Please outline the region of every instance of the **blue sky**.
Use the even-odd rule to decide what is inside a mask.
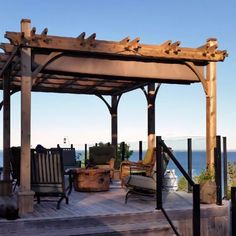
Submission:
[[[217,127],[218,134],[227,137],[229,149],[236,149],[236,111],[235,107],[236,93],[235,69],[236,65],[236,1],[230,0],[226,1],[218,0],[190,0],[168,1],[149,0],[145,1],[131,0],[114,0],[84,1],[76,0],[60,1],[56,0],[44,1],[23,0],[19,1],[5,1],[1,4],[0,25],[0,42],[8,42],[4,37],[5,31],[19,31],[21,18],[30,18],[33,26],[40,32],[47,26],[49,34],[54,35],[75,37],[85,30],[87,36],[95,32],[98,39],[119,41],[127,36],[141,38],[141,43],[150,44],[160,44],[167,40],[180,41],[182,47],[198,47],[204,44],[208,38],[213,37],[217,38],[219,43],[219,49],[229,51],[229,57],[222,63],[217,64]],[[98,98],[94,96],[76,95],[66,95],[33,93],[32,98],[32,147],[39,143],[45,146],[50,147],[62,142],[65,136],[69,142],[78,146],[86,143],[105,142],[110,141],[110,115],[104,103]],[[205,96],[201,84],[185,85],[167,85],[163,84],[157,96],[156,105],[156,134],[169,138],[179,138],[205,136]],[[125,141],[134,142],[140,140],[146,141],[147,126],[146,117],[146,104],[145,97],[140,89],[123,95],[119,105],[119,114],[118,123],[119,141]],[[20,95],[15,93],[12,97],[12,145],[20,145]],[[2,145],[2,136],[0,136],[0,148]],[[2,125],[2,114],[0,120]]]

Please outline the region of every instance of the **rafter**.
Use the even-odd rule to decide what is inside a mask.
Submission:
[[[119,41],[113,41],[97,40],[95,33],[87,36],[84,31],[75,38],[69,37],[63,37],[48,35],[48,29],[46,28],[41,32],[37,33],[34,26],[26,37],[25,33],[17,32],[6,32],[5,37],[9,39],[10,43],[4,43],[0,44],[0,48],[5,52],[0,54],[0,75],[2,75],[7,67],[11,67],[11,89],[20,89],[21,85],[21,55],[15,51],[16,47],[22,49],[29,47],[31,48],[32,60],[31,75],[32,79],[32,91],[73,93],[82,94],[96,94],[116,96],[139,88],[143,88],[149,83],[162,83],[189,84],[197,82],[202,82],[206,95],[208,86],[204,76],[204,67],[212,62],[223,61],[227,55],[226,51],[218,50],[217,40],[213,39],[207,40],[205,44],[197,48],[188,48],[180,46],[180,41],[173,42],[170,40],[157,45],[140,44],[140,37],[133,38],[127,37]],[[0,87],[2,90],[2,78],[0,78]],[[217,43],[212,44],[211,40]]]
[[[95,40],[96,34],[93,34],[86,39],[83,38],[84,33],[81,34],[82,36],[75,38],[52,36],[50,36],[45,33],[40,34],[36,34],[32,37],[28,38],[24,38],[21,33],[13,32],[6,32],[5,37],[9,39],[14,45],[21,45],[25,47],[38,48],[53,50],[58,50],[75,51],[80,52],[109,54],[114,56],[121,53],[123,57],[130,57],[137,58],[140,60],[150,58],[154,60],[157,59],[174,60],[203,61],[223,61],[226,56],[227,56],[227,52],[218,50],[216,47],[211,47],[207,46],[207,42],[204,47],[194,48],[195,49],[189,48],[179,47],[180,42],[171,43],[171,41],[166,41],[169,43],[165,43],[158,45],[151,45],[139,44],[140,39],[138,37],[129,43],[129,37],[124,39],[119,42],[99,40]],[[136,50],[130,50],[131,48]]]

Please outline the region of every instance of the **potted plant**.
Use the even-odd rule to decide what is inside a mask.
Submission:
[[[236,186],[236,162],[228,162],[228,166],[227,171],[228,175],[227,177],[228,179],[227,194],[226,198],[229,199],[231,198],[231,187]]]
[[[211,171],[207,169],[208,170],[202,170],[201,174],[197,177],[197,180],[200,185],[200,202],[203,203],[211,204],[216,202],[216,187],[214,171]]]

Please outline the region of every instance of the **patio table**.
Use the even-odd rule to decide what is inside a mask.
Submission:
[[[81,168],[75,168],[73,169],[72,170],[74,187],[75,191],[88,191],[86,192],[92,191],[90,192],[97,191],[108,191],[110,186],[110,173],[111,169],[109,168],[104,169],[98,168],[87,168],[89,169]]]

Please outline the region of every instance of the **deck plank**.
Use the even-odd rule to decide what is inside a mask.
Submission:
[[[34,203],[34,212],[27,214],[23,217],[14,221],[8,221],[4,219],[0,219],[0,236],[12,235],[10,236],[29,235],[55,235],[59,236],[72,235],[142,235],[174,235],[172,230],[161,212],[155,210],[156,204],[155,200],[148,198],[144,198],[130,197],[127,204],[124,203],[126,193],[125,189],[120,188],[120,182],[114,182],[111,186],[110,190],[105,192],[78,192],[72,191],[68,206],[63,200],[60,211],[56,209],[56,201],[42,201],[41,204]],[[183,231],[184,235],[188,235],[191,230],[190,223],[192,215],[192,195],[181,191],[175,192],[163,192],[163,199],[164,207],[176,226]],[[214,226],[217,220],[218,227],[222,232],[226,232],[224,226],[227,219],[227,206],[205,205],[201,205],[202,227],[209,227],[209,232],[214,232],[211,226]],[[218,217],[216,220],[214,217]]]

